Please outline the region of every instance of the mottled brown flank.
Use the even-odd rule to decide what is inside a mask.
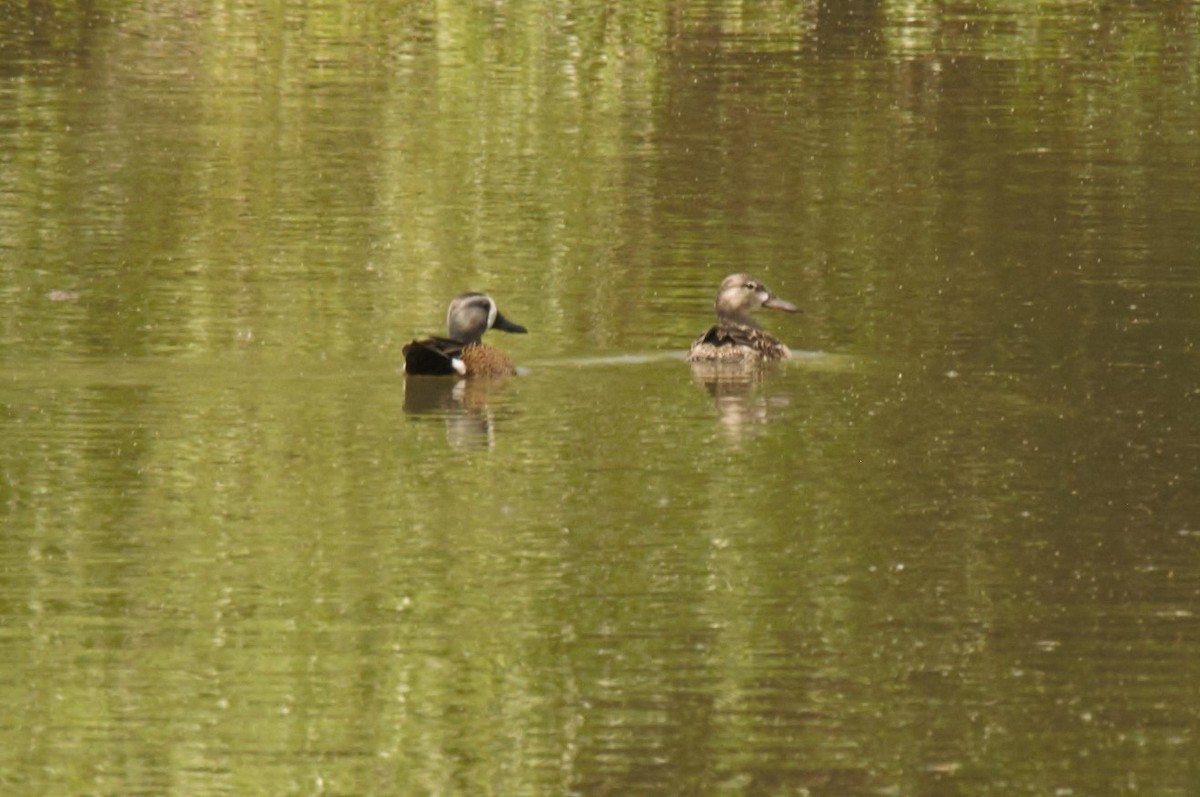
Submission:
[[[467,376],[503,376],[516,374],[516,370],[513,360],[502,350],[480,343],[473,343],[464,348],[460,356],[465,368]]]
[[[725,362],[755,362],[784,360],[791,357],[790,349],[780,341],[762,330],[750,327],[725,325],[718,325],[711,328],[693,343],[688,355],[688,360],[692,362],[720,361]]]

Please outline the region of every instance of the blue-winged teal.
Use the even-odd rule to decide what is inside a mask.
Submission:
[[[447,316],[448,338],[433,337],[421,340],[415,340],[403,347],[406,373],[416,375],[502,376],[517,373],[510,357],[500,350],[482,343],[481,339],[486,330],[495,329],[515,333],[527,333],[526,328],[507,319],[500,313],[494,300],[485,294],[472,292],[460,295],[451,302]]]
[[[693,343],[687,358],[692,362],[752,362],[789,359],[791,353],[787,346],[760,328],[749,314],[761,307],[793,312],[800,311],[796,306],[777,297],[761,282],[747,274],[734,274],[725,278],[718,291],[715,305],[718,322]]]

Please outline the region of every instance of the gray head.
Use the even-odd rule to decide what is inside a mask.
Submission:
[[[484,293],[468,292],[457,297],[451,302],[447,316],[447,324],[450,338],[465,344],[479,342],[486,331],[493,328],[512,333],[527,333],[526,328],[503,317],[493,299]]]
[[[799,308],[792,304],[775,296],[762,282],[747,274],[733,274],[724,279],[719,289],[716,300],[716,313],[719,320],[758,329],[757,323],[751,318],[750,313],[762,307],[790,312],[798,312]]]

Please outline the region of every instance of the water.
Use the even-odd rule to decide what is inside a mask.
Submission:
[[[704,4],[326,4],[165,9],[141,3],[0,7],[0,695],[0,780],[6,794],[1194,794],[1197,773],[1200,547],[1197,291],[1200,287],[1197,8],[924,3]],[[746,380],[714,379],[681,356],[708,324],[719,279],[746,269],[805,312],[761,316],[797,357]],[[485,289],[529,335],[490,335],[523,369],[500,383],[404,380],[399,348],[413,336],[441,332],[450,297]]]

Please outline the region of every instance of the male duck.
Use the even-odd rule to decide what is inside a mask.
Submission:
[[[447,321],[449,338],[436,337],[415,340],[403,347],[406,373],[412,375],[504,376],[516,373],[515,365],[506,353],[480,342],[484,333],[492,328],[513,333],[527,333],[526,328],[507,319],[500,313],[494,300],[486,294],[471,292],[456,297],[449,306]]]
[[[763,307],[798,313],[799,307],[777,297],[761,282],[747,274],[733,274],[724,279],[718,291],[715,305],[718,322],[693,343],[687,358],[692,362],[738,362],[747,363],[788,359],[792,354],[787,346],[760,328],[750,316],[751,312]]]

